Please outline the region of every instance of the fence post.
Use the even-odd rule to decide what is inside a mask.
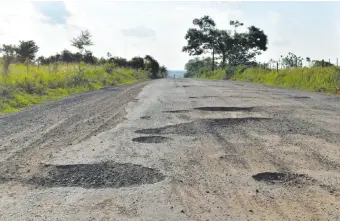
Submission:
[[[278,73],[279,65],[279,64],[278,61],[276,66],[278,66],[276,68]]]

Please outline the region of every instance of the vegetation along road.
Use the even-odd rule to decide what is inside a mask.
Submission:
[[[340,220],[340,151],[340,98],[335,96],[236,82],[187,79],[159,79],[82,93],[30,108],[15,114],[1,115],[0,123],[0,220],[174,220]]]

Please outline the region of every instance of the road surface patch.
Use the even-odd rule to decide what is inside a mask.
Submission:
[[[171,138],[169,138],[161,136],[143,136],[145,137],[141,137],[133,138],[132,141],[142,143],[163,143],[169,140],[171,140]]]
[[[267,121],[272,118],[264,118],[250,117],[245,118],[233,118],[211,119],[200,119],[187,123],[183,123],[156,128],[143,129],[135,131],[135,133],[146,134],[177,134],[185,136],[190,135],[194,135],[212,133],[212,128],[216,126],[224,127],[227,126],[235,126],[241,124],[262,121]]]
[[[216,98],[220,96],[199,96],[201,97],[193,96],[188,97],[191,99],[204,98]]]
[[[315,181],[314,179],[310,177],[305,174],[290,173],[270,172],[266,172],[262,173],[259,173],[255,175],[251,176],[257,181],[264,182],[268,184],[281,184],[297,186],[306,185],[310,185],[314,183]]]
[[[102,162],[104,163],[90,164],[58,165],[46,165],[40,173],[27,181],[28,184],[31,184],[44,187],[67,187],[100,188],[116,188],[133,186],[147,184],[152,184],[164,180],[165,176],[155,169],[149,168],[134,164],[128,163],[123,164],[111,162]]]
[[[170,111],[163,111],[163,113],[186,113],[190,111],[188,110],[174,110]]]
[[[214,106],[212,107],[202,107],[194,108],[195,110],[208,111],[230,111],[228,112],[233,111],[250,111],[255,107],[218,107]]]
[[[297,99],[299,100],[302,99],[312,99],[310,97],[304,96],[292,96],[287,98]]]

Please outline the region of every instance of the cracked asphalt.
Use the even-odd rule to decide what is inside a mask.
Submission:
[[[340,220],[340,97],[331,95],[278,88],[241,82],[188,79],[161,79],[84,93],[36,106],[15,114],[0,116],[0,220],[143,220],[147,221],[172,220]]]

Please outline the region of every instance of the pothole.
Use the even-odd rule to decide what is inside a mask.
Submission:
[[[170,111],[163,111],[163,113],[185,113],[190,111],[188,110],[174,110]]]
[[[297,99],[310,99],[310,97],[304,96],[292,96],[288,98]]]
[[[143,129],[135,131],[136,133],[145,134],[177,134],[186,136],[187,135],[210,134],[214,132],[216,127],[223,128],[227,127],[229,128],[248,123],[252,124],[257,122],[264,121],[269,121],[271,118],[263,118],[250,117],[246,118],[235,118],[213,119],[199,119],[191,122],[165,126],[166,127],[153,128]]]
[[[59,165],[46,165],[41,173],[27,181],[27,183],[45,187],[72,187],[95,188],[116,188],[155,183],[164,180],[166,177],[157,170],[139,165],[128,163],[123,164],[111,162],[103,162],[105,163],[91,164]]]
[[[202,96],[198,97],[196,96],[192,96],[188,98],[192,99],[203,98],[203,99],[208,98],[215,98],[219,96]]]
[[[255,108],[253,107],[197,107],[199,108],[195,108],[193,109],[204,111],[250,111]]]
[[[145,136],[141,137],[134,138],[131,140],[135,142],[146,143],[163,143],[167,141],[167,140],[171,140],[171,138],[169,138],[161,136]]]
[[[304,174],[290,173],[270,172],[265,172],[263,173],[259,173],[255,175],[251,176],[257,181],[266,182],[266,183],[271,184],[276,184],[295,185],[299,186],[301,185],[305,185],[312,184],[315,180],[312,178]]]
[[[151,119],[151,117],[149,116],[144,116],[140,117],[140,119]]]

